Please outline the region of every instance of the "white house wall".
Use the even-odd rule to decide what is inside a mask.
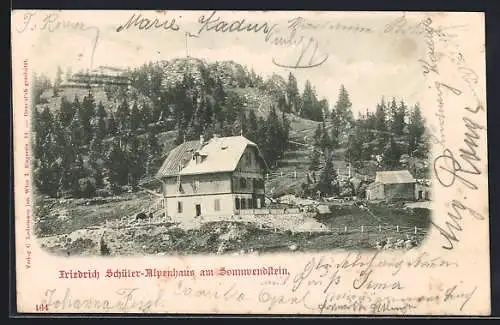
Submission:
[[[234,214],[234,194],[217,194],[215,195],[206,195],[190,196],[171,198],[166,199],[168,215],[175,218],[196,218],[196,205],[201,205],[201,216],[229,216]],[[219,200],[219,211],[215,211],[215,200]],[[178,202],[182,202],[182,212],[178,212]]]
[[[179,191],[179,186],[177,177],[170,177],[164,182],[163,189],[164,196],[169,197],[175,196],[196,195],[208,194],[209,195],[218,193],[223,194],[231,192],[231,181],[229,173],[215,173],[209,174],[183,176],[180,177],[182,192]]]

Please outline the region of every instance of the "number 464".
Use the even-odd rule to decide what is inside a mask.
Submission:
[[[37,311],[48,311],[48,305],[46,304],[39,304],[35,305],[36,312]]]

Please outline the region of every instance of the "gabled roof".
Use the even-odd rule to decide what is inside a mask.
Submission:
[[[180,170],[180,166],[183,168],[191,159],[194,152],[199,149],[201,145],[199,141],[188,141],[183,143],[171,150],[169,154],[156,174],[156,178],[159,178],[178,175]]]
[[[411,183],[415,183],[416,181],[413,177],[408,170],[401,170],[397,171],[390,171],[376,172],[376,176],[375,181],[384,184],[398,184]]]
[[[186,142],[173,149],[168,156],[161,167],[156,176],[158,178],[181,175],[191,175],[220,172],[230,172],[235,170],[247,146],[256,147],[258,156],[265,165],[265,161],[256,144],[242,136],[233,136],[231,137],[223,137],[213,138],[201,145],[199,141],[192,141]],[[197,163],[193,156],[197,151],[203,159]],[[180,170],[178,166],[183,166]]]

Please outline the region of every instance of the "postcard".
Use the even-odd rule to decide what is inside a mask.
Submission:
[[[99,10],[64,11],[14,10],[12,16],[15,235],[17,312],[24,313],[68,314],[72,313],[362,315],[490,315],[489,227],[484,12],[383,12]]]

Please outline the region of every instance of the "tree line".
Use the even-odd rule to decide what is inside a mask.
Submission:
[[[96,104],[91,92],[81,100],[76,95],[72,102],[61,96],[60,108],[53,113],[47,105],[41,109],[34,107],[33,123],[34,137],[33,141],[35,180],[37,188],[41,193],[55,197],[67,196],[78,197],[91,197],[97,195],[110,195],[137,186],[141,177],[153,175],[160,162],[162,148],[158,142],[157,131],[153,128],[141,133],[137,125],[144,122],[144,114],[148,111],[144,106],[141,112],[135,104],[130,111],[125,100],[120,106],[115,118],[106,111],[102,102]]]
[[[143,94],[149,96],[153,102],[153,120],[169,120],[175,123],[174,128],[177,132],[175,144],[179,144],[185,141],[196,140],[202,135],[207,139],[216,134],[220,136],[229,136],[242,135],[255,142],[260,148],[269,166],[273,166],[282,156],[287,147],[290,128],[289,122],[285,115],[285,103],[275,96],[267,116],[258,116],[254,110],[248,109],[246,100],[233,88],[257,88],[265,86],[263,79],[253,72],[249,72],[239,65],[233,75],[226,75],[222,74],[212,66],[198,63],[187,66],[181,76],[181,80],[172,86],[165,86],[169,81],[170,75],[164,73],[161,66],[157,63],[149,63],[141,67],[133,73],[133,87]]]
[[[378,161],[380,167],[388,170],[400,169],[406,167],[401,161],[402,158],[426,160],[429,153],[429,141],[425,132],[425,123],[420,107],[418,103],[411,108],[401,99],[398,103],[394,97],[388,104],[383,97],[377,105],[374,113],[368,111],[364,114],[360,114],[358,118],[354,123],[353,130],[349,138],[346,155],[346,159],[350,162],[355,163],[374,159]]]
[[[350,183],[344,184],[348,187],[343,189],[334,166],[334,160],[343,160],[351,166],[353,172],[357,170],[363,170],[369,163],[376,163],[377,170],[392,170],[409,169],[415,177],[425,177],[428,172],[427,166],[418,163],[427,160],[429,152],[429,141],[425,132],[425,123],[419,103],[410,108],[403,100],[398,101],[394,98],[388,103],[383,97],[376,107],[375,112],[360,113],[356,119],[353,117],[352,106],[347,89],[342,85],[339,92],[338,99],[328,116],[328,120],[319,123],[314,135],[313,146],[310,157],[310,172],[302,185],[302,190],[305,195],[312,196],[317,194],[329,196],[348,192],[356,194],[358,190]],[[341,157],[338,152],[344,152]]]
[[[67,196],[76,197],[88,197],[114,194],[136,188],[141,179],[154,175],[162,162],[162,146],[159,142],[160,132],[176,131],[175,144],[198,139],[203,134],[207,139],[216,134],[220,136],[242,135],[258,144],[269,166],[273,166],[277,160],[281,158],[287,147],[290,126],[281,103],[277,101],[270,107],[268,116],[257,116],[255,111],[246,109],[244,98],[229,88],[217,74],[203,69],[201,76],[204,82],[200,82],[199,76],[187,70],[182,76],[182,80],[170,87],[165,87],[165,77],[157,64],[148,64],[132,72],[133,85],[130,89],[110,84],[103,87],[108,100],[96,102],[92,90],[83,96],[67,99],[61,86],[60,68],[55,82],[51,82],[44,75],[36,76],[33,83],[33,138],[35,183],[40,193],[55,197]],[[60,96],[59,107],[51,108],[41,95],[49,89]],[[258,85],[261,79],[252,73],[249,83]],[[244,78],[240,85],[248,86]]]

